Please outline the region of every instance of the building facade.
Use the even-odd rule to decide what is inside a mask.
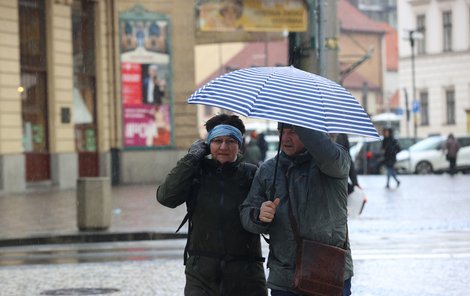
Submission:
[[[374,115],[383,112],[386,108],[384,104],[384,90],[386,66],[385,43],[385,37],[386,31],[381,24],[369,18],[346,0],[341,0],[338,2],[339,36],[339,61],[341,65],[341,83],[354,95],[369,114]]]
[[[411,110],[411,117],[408,122],[404,116],[401,126],[410,131],[410,136],[424,137],[434,134],[446,135],[451,132],[455,134],[468,134],[468,111],[470,107],[470,1],[464,0],[441,1],[437,0],[414,0],[410,1],[398,1],[399,32],[401,36],[399,40],[399,82],[400,88],[408,93],[410,103],[408,107],[402,100],[402,108]]]
[[[21,192],[40,185],[62,188],[75,188],[77,178],[85,177],[106,176],[120,184],[161,181],[182,153],[198,135],[196,106],[186,105],[186,99],[194,90],[194,2],[185,0],[168,1],[86,0],[0,0],[0,192]],[[161,78],[153,78],[150,87],[143,83],[151,76],[152,71]],[[146,95],[148,90],[152,91],[152,96]]]

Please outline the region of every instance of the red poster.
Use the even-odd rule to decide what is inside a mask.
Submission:
[[[123,105],[138,105],[142,104],[142,69],[141,64],[137,63],[132,63],[126,62],[121,64],[122,79],[122,83]]]

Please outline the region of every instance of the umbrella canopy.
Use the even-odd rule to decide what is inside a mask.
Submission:
[[[369,117],[357,100],[346,89],[335,82],[320,76],[288,66],[290,67],[258,67],[242,69],[225,74],[204,85],[190,96],[187,103],[194,104],[200,104],[223,108],[247,117],[265,119],[297,125],[327,133],[345,133],[371,137],[379,139],[378,134]]]

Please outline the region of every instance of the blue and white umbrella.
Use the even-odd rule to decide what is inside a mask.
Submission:
[[[361,105],[346,89],[335,82],[321,76],[297,69],[292,66],[287,67],[258,67],[242,69],[228,73],[217,78],[206,84],[191,95],[187,102],[191,104],[200,104],[223,108],[247,117],[265,119],[297,125],[327,133],[343,133],[360,135],[379,139],[378,134],[369,117]]]

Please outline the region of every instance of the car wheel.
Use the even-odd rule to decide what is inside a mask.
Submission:
[[[422,175],[427,174],[431,174],[433,171],[432,165],[429,162],[425,161],[421,161],[423,162],[419,162],[416,166],[416,174],[420,174]]]

